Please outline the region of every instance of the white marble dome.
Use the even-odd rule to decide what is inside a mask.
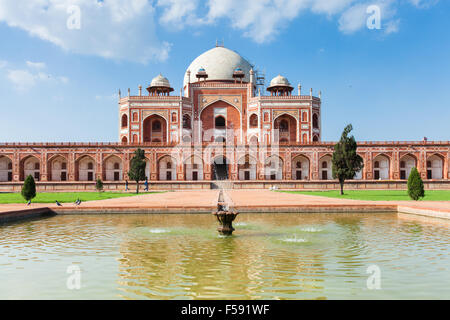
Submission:
[[[290,83],[286,77],[279,75],[277,76],[271,80],[269,88],[271,87],[284,86],[288,87],[292,87]]]
[[[184,86],[188,83],[187,71],[190,71],[190,82],[197,82],[196,74],[201,68],[205,69],[208,76],[207,80],[234,80],[233,74],[237,68],[241,68],[245,75],[243,79],[244,82],[249,82],[250,76],[250,70],[252,69],[252,65],[235,51],[222,47],[216,47],[205,52],[199,56],[191,63],[186,72],[184,79]]]
[[[170,84],[169,80],[160,74],[159,75],[152,79],[150,86],[151,87],[166,87],[170,88]]]

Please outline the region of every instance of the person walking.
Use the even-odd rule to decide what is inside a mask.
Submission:
[[[145,188],[145,189],[143,190],[148,192],[149,188],[148,180],[146,179],[144,184]]]
[[[128,191],[128,180],[126,180],[125,183],[125,191]]]

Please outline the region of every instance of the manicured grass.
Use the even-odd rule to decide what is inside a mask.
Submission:
[[[106,192],[60,192],[62,193],[56,192],[58,193],[38,193],[36,197],[31,202],[38,203],[53,203],[57,200],[61,203],[66,203],[75,202],[78,198],[83,202],[87,201],[100,200],[125,197],[135,196],[137,194],[132,192],[128,193]],[[26,203],[20,193],[0,193],[0,204],[22,203]],[[140,192],[139,195],[146,194],[157,193],[155,192]]]
[[[295,193],[309,195],[328,197],[333,198],[350,199],[359,200],[382,201],[398,201],[411,200],[407,194],[407,190],[344,190],[344,194],[342,197],[339,190],[313,191],[286,191],[280,190],[279,192]],[[422,199],[425,201],[450,201],[450,190],[425,190],[425,197]]]

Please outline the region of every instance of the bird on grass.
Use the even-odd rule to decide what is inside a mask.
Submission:
[[[56,202],[57,206],[62,206],[61,203],[57,202],[59,201],[57,199]]]

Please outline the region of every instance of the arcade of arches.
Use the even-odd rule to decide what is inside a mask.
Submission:
[[[202,158],[202,154],[183,156],[182,153],[162,154],[156,159],[151,151],[146,151],[146,176],[151,181],[192,181],[221,180],[228,179],[232,180],[253,181],[257,180],[318,181],[333,180],[332,174],[331,153],[317,153],[313,152],[293,153],[288,159],[283,151],[279,156],[271,155],[261,156],[256,147],[250,154],[226,154],[226,156],[213,156],[208,159]],[[25,177],[32,175],[36,181],[67,182],[71,181],[92,182],[99,178],[104,181],[121,182],[128,179],[129,161],[134,150],[130,150],[128,155],[118,154],[105,155],[101,161],[95,154],[81,154],[75,157],[68,154],[56,154],[43,161],[39,158],[39,154],[27,156],[18,161],[16,166],[13,158],[8,154],[0,155],[0,182],[24,181]],[[449,160],[440,153],[430,153],[424,159],[410,153],[406,153],[395,157],[388,153],[376,153],[373,158],[369,157],[365,153],[361,153],[365,164],[363,170],[355,175],[354,180],[371,181],[407,180],[413,167],[417,167],[424,180],[448,180],[450,176]]]

